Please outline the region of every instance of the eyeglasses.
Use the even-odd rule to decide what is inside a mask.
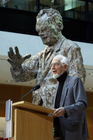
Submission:
[[[54,63],[53,64],[52,62],[51,67],[56,66],[58,66],[62,63],[56,62]]]

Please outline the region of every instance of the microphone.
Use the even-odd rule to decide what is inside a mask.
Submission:
[[[36,85],[36,86],[32,88],[29,92],[32,92],[40,88],[40,85]]]
[[[20,100],[21,100],[29,94],[36,90],[40,88],[40,85],[36,85],[36,86],[32,88],[32,89],[22,96]]]

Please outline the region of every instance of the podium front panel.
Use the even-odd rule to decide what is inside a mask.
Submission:
[[[48,115],[37,112],[25,110],[17,109],[15,109],[14,112],[14,140],[53,140],[53,118],[48,116]]]

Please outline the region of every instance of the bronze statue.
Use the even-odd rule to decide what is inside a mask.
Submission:
[[[62,35],[63,23],[61,14],[56,10],[51,8],[49,9],[44,9],[39,12],[36,19],[36,30],[41,38],[45,46],[45,49],[41,52],[39,52],[36,56],[26,55],[28,56],[23,57],[21,56],[17,47],[15,47],[15,54],[12,48],[10,48],[8,54],[9,58],[8,61],[11,65],[11,72],[13,77],[17,82],[20,81],[29,81],[34,79],[35,83],[35,85],[40,84],[41,86],[41,88],[37,90],[33,93],[33,103],[36,104],[40,104],[40,103],[42,99],[42,104],[43,106],[51,108],[54,107],[54,102],[55,100],[57,83],[55,79],[53,79],[52,74],[50,69],[50,65],[52,60],[55,55],[60,54],[64,55],[64,56],[68,57],[70,63],[69,70],[69,75],[78,75],[83,81],[84,83],[86,75],[85,70],[83,63],[83,60],[81,52],[80,47],[72,41],[66,38]]]

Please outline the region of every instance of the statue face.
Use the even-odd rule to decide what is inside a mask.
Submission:
[[[61,32],[63,28],[62,19],[61,14],[60,16],[59,12],[55,11],[55,10],[50,8],[50,10],[45,10],[47,9],[41,10],[36,19],[36,30],[41,38],[44,44],[48,45],[49,46],[54,46],[57,42],[62,36]]]
[[[38,24],[37,22],[36,29],[44,44],[49,45],[47,46],[51,46],[55,44],[55,42],[56,44],[59,38],[59,32],[56,27],[55,25],[51,24],[49,24],[49,25],[45,23],[41,24]]]

